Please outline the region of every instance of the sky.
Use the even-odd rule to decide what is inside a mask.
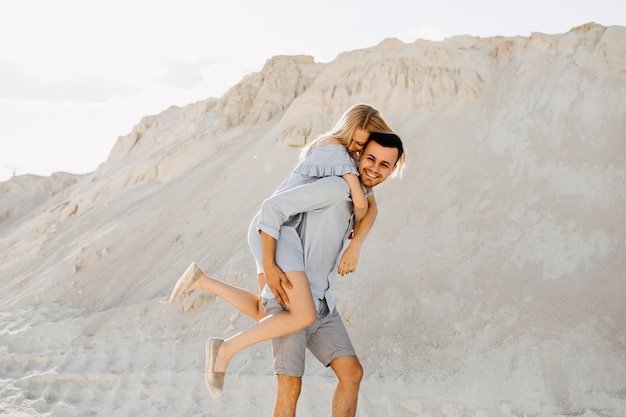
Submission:
[[[182,106],[212,97],[219,97],[249,74],[260,71],[267,60],[275,55],[312,55],[317,62],[330,62],[343,52],[375,46],[387,38],[397,38],[407,43],[419,39],[440,40],[459,35],[483,37],[502,36],[528,36],[533,32],[559,34],[586,23],[626,26],[626,0],[452,0],[448,1],[366,0],[262,0],[0,0],[0,182],[26,173],[47,176],[58,170],[81,174],[94,171],[107,157],[118,137],[128,134],[143,116],[158,114],[172,105]]]

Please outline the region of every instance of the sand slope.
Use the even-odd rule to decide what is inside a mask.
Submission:
[[[275,57],[222,96],[143,118],[130,134],[120,137],[107,160],[94,172],[83,177],[60,173],[48,178],[22,176],[0,184],[0,414],[15,416],[232,416],[270,415],[275,385],[268,342],[234,357],[222,399],[210,398],[203,382],[204,342],[211,335],[230,336],[252,322],[212,295],[193,294],[176,306],[166,302],[173,283],[192,259],[214,275],[246,288],[255,289],[254,265],[245,240],[248,223],[261,202],[286,175],[298,156],[299,146],[332,126],[341,113],[354,102],[367,102],[377,106],[406,143],[410,163],[403,179],[390,181],[376,189],[380,215],[363,251],[357,274],[337,280],[335,294],[366,371],[357,416],[616,416],[626,414],[626,89],[626,28],[587,24],[564,34],[506,38],[455,37],[442,42],[417,41],[408,45],[391,38],[370,49],[345,52],[328,64],[315,63],[312,57]],[[331,373],[310,357],[298,416],[329,415],[334,380]]]

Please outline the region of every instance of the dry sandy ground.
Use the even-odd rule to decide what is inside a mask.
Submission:
[[[300,144],[327,129],[355,101],[375,104],[406,143],[410,164],[402,180],[390,180],[375,191],[381,212],[364,248],[357,273],[337,280],[334,293],[365,369],[357,416],[572,416],[601,417],[626,415],[626,153],[624,104],[626,100],[626,29],[590,24],[559,35],[483,39],[460,37],[438,42],[402,43],[391,39],[369,49],[344,53],[331,63],[317,64],[309,57],[275,57],[258,73],[252,74],[223,96],[144,118],[131,133],[120,138],[107,160],[93,173],[83,176],[59,173],[47,178],[20,176],[0,185],[0,414],[10,416],[270,416],[275,386],[269,343],[258,345],[233,358],[222,399],[210,398],[203,382],[204,342],[208,336],[229,336],[253,323],[220,299],[196,292],[175,306],[165,302],[175,281],[192,259],[210,273],[247,289],[255,289],[254,265],[245,240],[247,225],[264,197],[284,178],[297,159]],[[310,356],[298,416],[329,415],[334,378]]]

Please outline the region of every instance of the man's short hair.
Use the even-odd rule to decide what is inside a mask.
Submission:
[[[399,136],[394,133],[390,133],[372,132],[369,136],[369,140],[372,140],[384,147],[391,148],[396,148],[398,151],[398,161],[404,153],[403,144]]]

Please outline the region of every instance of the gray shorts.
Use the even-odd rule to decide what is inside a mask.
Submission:
[[[305,369],[305,352],[307,348],[324,366],[328,366],[336,357],[351,356],[356,356],[354,349],[344,324],[337,310],[329,312],[325,300],[321,300],[317,320],[312,325],[301,331],[278,338],[272,340],[274,363],[274,370],[276,374],[298,377],[302,377]],[[263,304],[268,314],[276,313],[284,310],[283,306],[275,299],[264,299]]]

